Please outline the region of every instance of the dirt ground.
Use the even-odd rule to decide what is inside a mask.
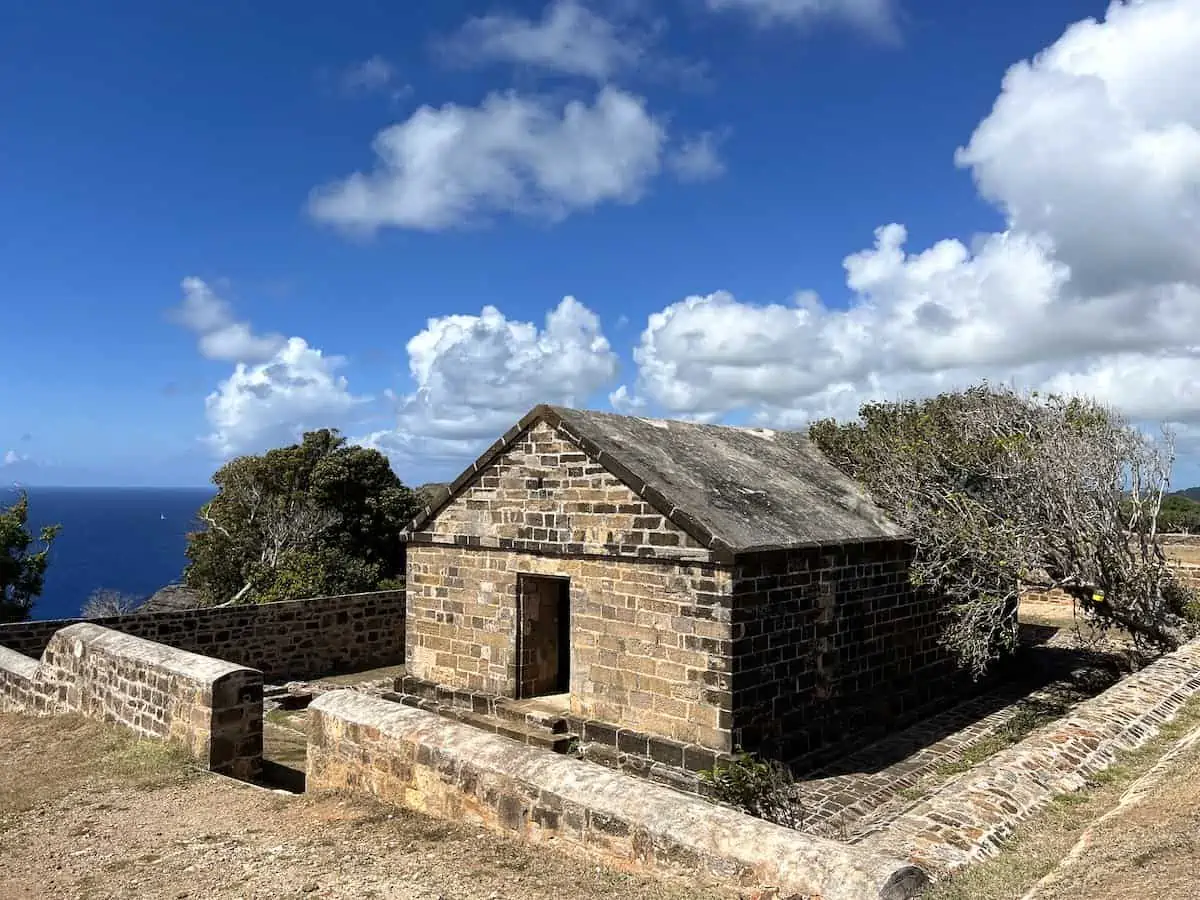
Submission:
[[[721,900],[739,896],[718,887],[681,880],[663,882],[622,874],[552,849],[528,846],[476,828],[449,824],[399,810],[336,797],[294,796],[265,790],[196,771],[161,744],[134,740],[118,730],[72,717],[40,719],[0,713],[0,900],[23,898],[168,898],[172,900],[328,898],[375,898],[381,900],[506,900],[572,897],[581,900]]]

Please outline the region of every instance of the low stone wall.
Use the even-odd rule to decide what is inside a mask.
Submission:
[[[71,712],[127,727],[140,735],[173,741],[212,771],[248,779],[260,774],[262,761],[262,676],[260,672],[124,634],[89,623],[79,623],[60,630],[52,637],[39,662],[5,648],[0,648],[0,709],[44,715]]]
[[[0,645],[0,711],[37,712],[46,705],[42,700],[46,695],[38,684],[39,666],[37,661]]]
[[[348,691],[324,694],[310,706],[307,782],[308,790],[350,790],[441,818],[474,822],[536,842],[556,841],[625,870],[713,875],[754,887],[774,886],[782,897],[795,893],[829,900],[902,899],[913,897],[928,883],[922,870],[890,858],[796,832],[603,767],[531,747],[417,709]]]
[[[1017,825],[1057,796],[1084,788],[1087,778],[1113,764],[1118,752],[1142,746],[1191,698],[1200,693],[1200,642],[1199,638],[1170,653],[1093,698],[1081,702],[1068,716],[1042,727],[1017,744],[1000,751],[892,821],[886,828],[865,836],[856,846],[909,860],[929,870],[943,872],[995,853]]]
[[[1200,547],[1200,535],[1161,535],[1160,539],[1167,558],[1168,564],[1178,577],[1181,583],[1195,590],[1200,590],[1200,563],[1187,562],[1172,556],[1172,547],[1193,550]],[[1038,601],[1058,603],[1069,605],[1073,603],[1071,596],[1060,589],[1049,590],[1027,589],[1022,592],[1022,597]]]
[[[404,663],[405,592],[401,590],[316,598],[286,602],[127,615],[86,620],[93,624],[181,649],[260,670],[267,680],[304,679]],[[0,625],[0,645],[32,658],[40,655],[56,632],[83,619],[37,621]]]

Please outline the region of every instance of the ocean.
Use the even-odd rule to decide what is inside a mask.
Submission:
[[[76,488],[26,487],[29,500],[29,524],[35,537],[43,524],[62,524],[60,535],[53,544],[43,592],[33,608],[33,619],[48,619],[78,616],[88,596],[97,588],[108,588],[145,598],[167,584],[178,581],[186,564],[186,533],[197,529],[197,510],[214,495],[211,488]],[[18,496],[15,488],[0,488],[0,506],[9,506]]]

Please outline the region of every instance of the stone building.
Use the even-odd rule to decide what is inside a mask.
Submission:
[[[443,686],[507,697],[551,697],[578,716],[716,750],[759,749],[792,760],[870,726],[884,725],[937,698],[953,668],[939,644],[939,619],[934,601],[913,590],[907,576],[911,548],[903,533],[800,433],[684,423],[539,405],[439,494],[408,529],[406,659],[408,674]]]

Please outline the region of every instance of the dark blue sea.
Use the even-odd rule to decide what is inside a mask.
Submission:
[[[62,529],[53,546],[43,594],[34,607],[33,619],[76,617],[88,596],[97,588],[110,588],[145,598],[167,584],[179,580],[186,562],[186,534],[197,529],[196,514],[213,493],[209,488],[74,488],[28,487],[30,528],[36,535],[42,524],[62,524]],[[15,490],[0,487],[0,505],[7,506],[17,497]]]

